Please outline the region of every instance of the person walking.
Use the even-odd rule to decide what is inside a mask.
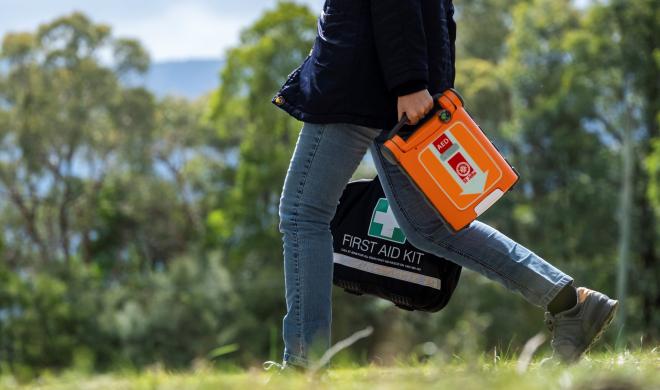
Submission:
[[[552,346],[555,356],[565,362],[576,361],[600,335],[613,318],[618,302],[597,291],[573,286],[573,278],[520,244],[486,224],[476,221],[457,233],[450,232],[405,175],[385,159],[381,151],[381,135],[396,124],[405,114],[413,126],[434,106],[432,96],[454,86],[456,25],[453,18],[454,8],[451,0],[326,0],[318,22],[318,33],[309,56],[290,74],[272,102],[303,123],[285,179],[279,206],[279,229],[283,236],[286,313],[283,319],[284,354],[282,367],[309,368],[330,345],[333,250],[330,223],[335,213],[341,194],[366,152],[370,151],[394,216],[411,244],[483,275],[522,295],[529,302],[546,310],[546,322],[552,331]]]

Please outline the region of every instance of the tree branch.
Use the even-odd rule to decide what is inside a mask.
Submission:
[[[182,208],[188,220],[196,231],[200,231],[201,227],[201,224],[199,215],[192,204],[187,200],[185,195],[186,189],[186,180],[179,169],[169,160],[162,153],[158,153],[156,158],[163,163],[174,177],[178,188],[181,194],[183,203]]]
[[[32,189],[30,189],[31,195],[30,194],[32,207],[30,207],[24,197],[16,187],[11,182],[5,174],[4,170],[0,169],[0,181],[8,191],[9,198],[16,207],[23,218],[26,225],[26,229],[29,236],[37,247],[44,262],[49,262],[52,257],[49,252],[47,246],[38,231],[36,220],[36,206],[38,202],[35,201]]]

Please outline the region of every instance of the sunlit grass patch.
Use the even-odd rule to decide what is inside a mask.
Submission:
[[[182,372],[173,372],[157,368],[142,373],[112,374],[93,376],[80,375],[72,372],[58,376],[45,376],[29,384],[20,385],[10,377],[4,377],[0,383],[0,387],[10,389],[232,389],[386,389],[425,389],[429,388],[466,390],[471,389],[586,389],[660,389],[660,353],[656,351],[628,353],[607,353],[589,356],[576,365],[566,366],[549,361],[534,360],[521,374],[514,359],[497,359],[485,356],[472,359],[455,359],[448,361],[432,360],[422,363],[403,362],[387,366],[371,365],[362,367],[346,365],[331,368],[315,375],[292,373],[279,374],[256,367],[240,372],[232,372],[203,366],[197,370]]]

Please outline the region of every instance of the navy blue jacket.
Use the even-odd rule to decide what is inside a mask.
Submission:
[[[347,123],[388,130],[397,123],[397,97],[427,88],[432,95],[453,87],[455,50],[454,45],[456,31],[451,0],[326,0],[318,22],[318,33],[310,54],[299,67],[290,74],[281,89],[273,99],[273,103],[301,121],[316,123]]]

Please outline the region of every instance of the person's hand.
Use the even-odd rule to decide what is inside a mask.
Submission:
[[[398,97],[398,120],[401,120],[404,112],[408,118],[408,123],[411,125],[415,125],[433,108],[434,104],[433,99],[426,88],[425,89],[414,93]]]

